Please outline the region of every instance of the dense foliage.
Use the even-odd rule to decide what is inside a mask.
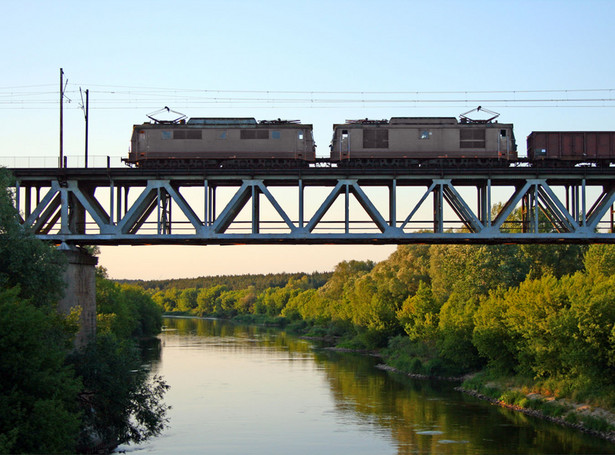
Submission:
[[[299,273],[282,273],[209,276],[204,277],[192,278],[157,280],[118,280],[119,283],[135,285],[147,290],[164,291],[168,289],[180,289],[193,288],[197,289],[213,287],[218,285],[225,286],[230,290],[240,290],[252,287],[259,291],[272,287],[284,287],[290,279],[299,280],[305,276],[312,287],[318,287],[325,283],[331,276],[330,272],[315,272],[311,274]]]
[[[13,204],[13,195],[9,188],[12,177],[4,168],[0,168],[0,288],[18,287],[20,296],[28,299],[37,306],[47,306],[51,302],[57,301],[62,296],[64,285],[61,274],[64,267],[64,257],[56,250],[41,242],[29,231],[22,228],[18,221],[18,213]]]
[[[104,269],[98,267],[96,281],[97,321],[97,338],[83,350],[72,354],[70,359],[83,383],[84,391],[81,396],[83,406],[82,419],[84,430],[80,434],[77,448],[81,451],[90,451],[94,449],[109,450],[122,443],[140,442],[161,432],[165,426],[167,406],[161,400],[169,386],[158,376],[149,377],[149,372],[143,368],[138,344],[135,340],[154,336],[159,333],[162,325],[162,312],[142,288],[126,285],[120,285],[109,280]]]
[[[167,386],[159,377],[148,380],[148,372],[142,369],[135,338],[155,335],[161,329],[161,310],[142,289],[114,284],[100,275],[97,280],[97,297],[102,304],[99,309],[99,334],[83,352],[75,352],[72,341],[78,328],[77,313],[63,318],[56,310],[56,305],[63,292],[63,257],[56,249],[40,241],[19,223],[19,216],[13,205],[13,197],[9,187],[10,175],[0,167],[0,453],[73,453],[77,450],[89,452],[112,449],[117,443],[141,440],[159,433],[165,424],[166,407],[161,400]]]
[[[82,388],[80,382],[70,367],[66,365],[65,359],[68,347],[68,337],[60,318],[21,300],[17,288],[0,290],[0,379],[0,453],[52,453],[71,452],[80,429],[80,416],[77,397]]]
[[[274,285],[260,290],[249,277],[257,277],[256,284],[259,278],[264,276],[245,275],[242,277],[247,285],[245,288],[234,289],[224,284],[215,284],[209,287],[190,288],[181,288],[169,287],[163,290],[149,288],[149,292],[156,303],[166,312],[178,312],[201,316],[231,317],[241,314],[264,314],[275,317],[279,315],[288,302],[290,297],[300,292],[322,286],[327,281],[319,274],[291,274],[281,286]],[[178,280],[182,284],[184,280]]]
[[[503,375],[516,375],[553,392],[591,400],[599,395],[605,404],[615,405],[615,276],[615,250],[612,246],[544,245],[463,246],[459,245],[407,245],[398,247],[389,259],[380,263],[349,261],[338,264],[330,279],[322,286],[312,286],[303,279],[291,279],[283,287],[230,289],[222,284],[205,287],[152,291],[153,299],[166,311],[218,317],[263,317],[315,335],[335,337],[342,346],[364,349],[384,348],[390,364],[411,372],[430,375],[458,375],[486,368]]]

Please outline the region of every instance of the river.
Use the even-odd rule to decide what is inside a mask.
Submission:
[[[162,435],[137,446],[120,446],[117,450],[142,454],[290,454],[294,455],[359,454],[615,454],[615,445],[590,436],[495,406],[454,391],[451,383],[414,380],[377,369],[378,359],[356,354],[340,353],[316,348],[310,343],[274,329],[235,325],[226,321],[182,318],[165,318],[166,330],[160,335],[161,345],[151,361],[151,372],[162,375],[171,387],[164,400],[173,408],[169,411],[170,426]]]

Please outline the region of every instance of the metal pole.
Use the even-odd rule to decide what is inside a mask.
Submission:
[[[63,77],[64,73],[62,68],[60,68],[60,138],[59,163],[59,167],[62,168],[64,163],[63,148],[63,97],[64,93],[63,82]]]
[[[304,191],[303,180],[299,179],[298,183],[299,197],[299,218],[298,222],[299,228],[303,228],[304,226]]]
[[[534,217],[534,233],[539,233],[539,210],[538,189],[538,184],[535,184],[534,187],[533,199]]]
[[[204,213],[203,217],[205,220],[205,226],[209,226],[209,183],[206,178],[203,182],[203,207]]]
[[[159,186],[157,189],[157,234],[160,235],[162,234],[161,215],[161,190]]]
[[[396,205],[397,181],[398,180],[394,179],[389,187],[389,223],[391,227],[396,228],[396,214],[397,216]]]
[[[348,234],[349,232],[349,186],[346,182],[345,187],[345,233]]]
[[[252,185],[252,234],[258,234],[259,232],[260,215],[259,194],[259,190],[256,185]]]
[[[582,218],[583,226],[586,226],[587,221],[587,217],[586,196],[586,180],[584,177],[582,180],[582,198],[581,202],[582,206],[581,211],[582,209]]]
[[[491,193],[491,181],[490,177],[487,181],[487,208],[486,206],[487,212],[486,214],[487,218],[487,226],[491,227],[492,218]]]
[[[88,136],[89,114],[89,91],[87,88],[85,91],[86,96],[85,113],[85,168],[88,168]]]
[[[115,208],[114,199],[114,182],[111,178],[110,183],[109,189],[110,197],[110,208],[109,212],[110,218],[110,225],[114,225],[114,212]]]

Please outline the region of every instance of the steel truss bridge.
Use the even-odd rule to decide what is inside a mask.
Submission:
[[[242,170],[220,169],[196,170],[151,170],[120,168],[11,169],[16,178],[15,201],[25,225],[31,228],[39,238],[63,245],[182,244],[297,244],[512,243],[615,243],[612,207],[615,201],[615,168],[580,167],[564,169],[537,169],[529,167],[494,169],[382,169],[356,170],[331,167],[313,167],[293,170]]]

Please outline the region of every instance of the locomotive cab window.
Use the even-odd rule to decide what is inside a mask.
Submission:
[[[505,129],[501,129],[503,130],[500,130],[500,137],[504,138],[507,137],[507,131]]]
[[[299,131],[298,134],[298,140],[303,140],[304,136],[304,135],[303,131]]]
[[[372,128],[368,129],[363,129],[363,148],[389,148],[389,135],[388,129],[380,128]]]
[[[419,139],[422,140],[428,140],[431,138],[432,132],[429,130],[420,130],[419,133]]]
[[[486,148],[486,130],[483,128],[462,128],[460,131],[460,148]]]

